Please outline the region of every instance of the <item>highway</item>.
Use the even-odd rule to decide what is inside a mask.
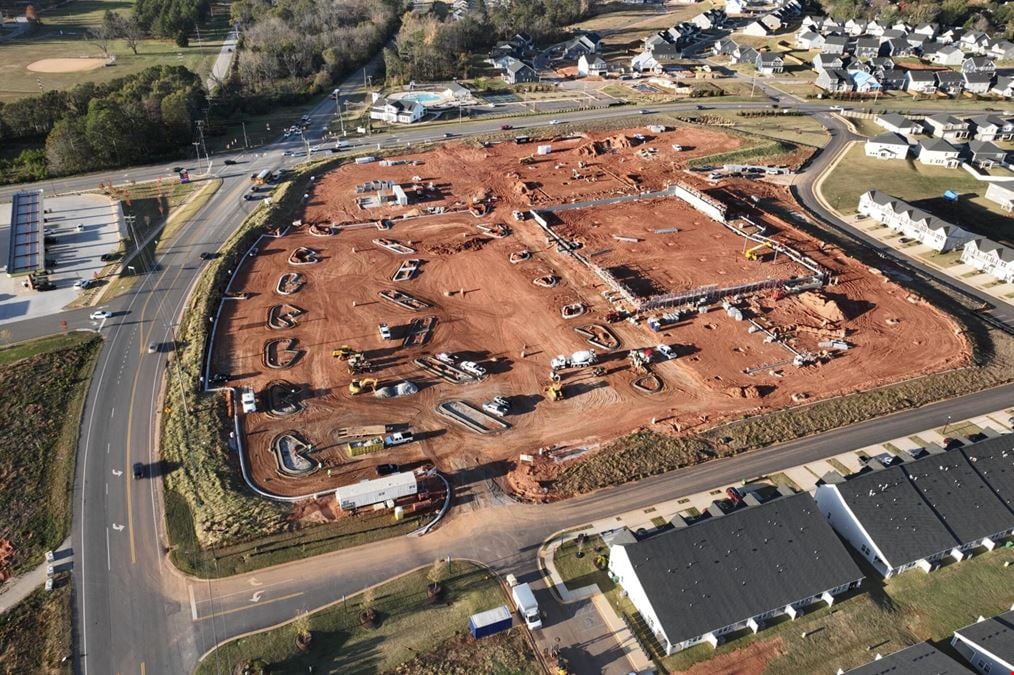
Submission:
[[[160,249],[157,268],[142,277],[130,293],[106,305],[115,315],[97,327],[87,317],[88,309],[8,325],[14,340],[50,333],[65,319],[70,328],[98,328],[105,338],[83,419],[74,492],[75,665],[81,673],[184,673],[192,670],[201,654],[228,637],[276,623],[446,554],[480,560],[498,569],[530,577],[535,574],[535,553],[542,540],[554,531],[607,515],[743,478],[771,472],[933,426],[948,416],[958,419],[1003,407],[1014,400],[1014,386],[1005,387],[661,476],[548,506],[523,506],[480,494],[475,503],[458,508],[436,532],[423,538],[399,538],[237,577],[209,582],[185,578],[166,561],[158,476],[133,481],[130,468],[135,461],[154,467],[161,382],[166,354],[147,352],[147,344],[171,342],[173,325],[204,265],[198,253],[217,249],[257,204],[241,200],[251,173],[300,161],[281,154],[300,150],[303,141],[291,138],[255,152],[215,157],[213,171],[224,183],[203,209]],[[796,184],[804,204],[816,215],[854,236],[861,236],[824,211],[812,198],[812,181],[852,137],[826,106],[793,103],[785,96],[780,102],[814,114],[835,133]],[[46,192],[90,189],[101,183],[169,176],[167,164],[43,182]],[[443,128],[422,127],[373,136],[367,143],[388,146],[443,140]],[[632,116],[628,107],[551,115],[568,124]],[[452,128],[456,138],[498,131],[504,120],[468,120]],[[335,103],[323,100],[312,112],[315,127],[334,114]],[[544,126],[550,115],[508,121],[518,130]],[[696,110],[696,102],[650,106],[653,113]],[[342,86],[343,93],[354,94],[363,74],[360,70]],[[753,107],[757,104],[708,102],[707,108]],[[16,188],[0,188],[0,202]],[[227,158],[241,162],[233,167],[220,163]],[[233,664],[220,664],[224,674]]]

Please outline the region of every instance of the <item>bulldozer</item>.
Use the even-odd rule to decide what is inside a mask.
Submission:
[[[356,355],[361,355],[361,354],[347,345],[344,345],[339,348],[332,351],[332,357],[337,358],[343,361],[347,361]]]
[[[647,366],[650,360],[650,356],[646,355],[645,352],[639,349],[633,349],[628,354],[628,358],[630,361],[630,367],[635,374],[642,375],[647,374]]]
[[[375,391],[379,381],[375,378],[365,378],[363,379],[353,379],[350,383],[348,387],[350,394],[357,395],[369,388],[371,391]]]
[[[552,382],[543,389],[549,400],[554,401],[562,401],[565,397],[563,390],[563,385],[559,382]]]

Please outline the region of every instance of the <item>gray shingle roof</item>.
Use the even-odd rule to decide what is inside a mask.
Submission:
[[[981,467],[1014,463],[1014,435],[1005,435],[992,444],[928,456],[913,462],[857,476],[836,486],[844,500],[892,566],[903,565],[1014,527],[1014,510],[999,497],[991,482],[987,484]],[[1010,473],[1004,479],[1009,490]]]
[[[887,132],[871,138],[867,141],[871,143],[908,147],[908,142],[904,137],[892,132]]]
[[[825,520],[808,493],[800,493],[759,506],[749,507],[681,529],[673,530],[625,547],[636,573],[669,640],[677,643],[861,579],[863,575]]]
[[[942,138],[934,138],[930,139],[925,139],[920,141],[920,147],[925,150],[933,152],[957,152],[959,148],[957,148]]]
[[[1014,663],[1014,610],[960,629],[956,633],[1009,663]]]
[[[972,672],[928,643],[924,642],[898,651],[859,667],[846,671],[846,675],[967,675]]]

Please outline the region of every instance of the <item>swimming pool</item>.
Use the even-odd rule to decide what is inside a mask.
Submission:
[[[392,95],[392,98],[403,100],[410,100],[415,101],[425,106],[432,106],[446,103],[446,97],[439,93],[424,91],[417,91],[415,92],[403,92]]]

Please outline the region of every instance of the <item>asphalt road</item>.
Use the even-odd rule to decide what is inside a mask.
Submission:
[[[444,555],[481,560],[499,570],[534,579],[536,548],[551,531],[741,478],[770,472],[933,426],[946,416],[961,418],[1008,405],[1014,396],[1014,388],[997,389],[750,454],[673,473],[550,506],[532,507],[481,498],[481,507],[463,505],[437,532],[422,538],[402,538],[323,556],[240,577],[210,582],[182,578],[165,560],[158,478],[130,479],[133,462],[153,465],[161,378],[166,354],[147,352],[147,344],[171,342],[172,327],[203,265],[198,256],[202,250],[216,250],[255,205],[241,200],[250,173],[299,160],[281,156],[283,151],[299,150],[303,141],[293,138],[250,154],[222,155],[214,160],[235,159],[242,163],[219,174],[224,184],[196,218],[187,224],[159,253],[158,268],[141,277],[134,290],[106,307],[116,314],[99,327],[91,324],[86,309],[9,325],[13,339],[52,333],[63,319],[70,328],[99,328],[106,339],[91,386],[82,431],[74,496],[73,545],[75,549],[75,657],[79,673],[189,673],[201,654],[218,642],[243,632],[268,626]],[[103,182],[147,179],[169,175],[164,165],[44,182],[47,191],[88,190]],[[388,146],[442,139],[444,127],[406,129],[370,138],[368,143]],[[837,132],[809,169],[816,175],[845,143],[841,123],[826,115],[818,115]],[[629,107],[557,115],[568,124],[630,116]],[[466,121],[453,128],[455,137],[498,131],[501,120]],[[334,102],[324,101],[311,113],[317,123],[333,114]],[[545,125],[547,116],[510,121],[519,130]],[[697,108],[696,104],[671,104],[649,107],[659,113]],[[363,74],[352,76],[341,91],[353,93]],[[827,111],[826,106],[796,105],[812,114]],[[708,104],[709,108],[755,107],[749,104]],[[808,193],[807,172],[797,184],[802,195]],[[0,201],[16,188],[2,188]]]

